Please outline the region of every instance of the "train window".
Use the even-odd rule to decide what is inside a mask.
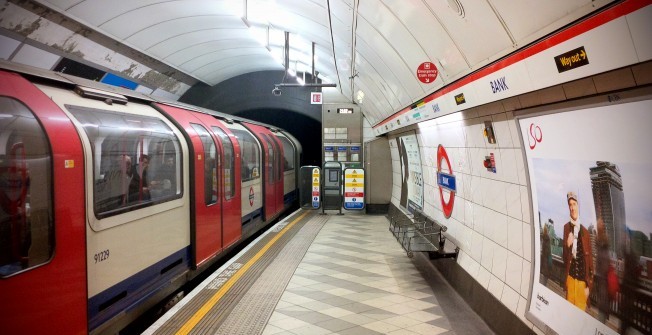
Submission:
[[[182,194],[181,175],[181,156],[180,143],[169,126],[160,119],[154,117],[124,113],[78,106],[66,105],[66,107],[83,126],[90,142],[92,151],[94,184],[93,188],[95,216],[102,218],[150,205],[178,198]]]
[[[217,177],[217,162],[219,158],[214,140],[206,129],[202,126],[198,124],[191,124],[201,139],[204,151],[204,192],[205,204],[209,205],[217,203],[218,196]]]
[[[23,104],[11,98],[0,97],[0,157],[0,277],[6,277],[49,261],[54,251],[54,237],[52,187],[52,156],[45,132],[30,110]]]
[[[283,146],[284,154],[284,171],[290,171],[294,170],[295,158],[295,151],[294,147],[290,141],[289,140],[289,139],[283,136],[279,136],[278,139],[279,138]]]
[[[218,136],[221,140],[222,145],[223,149],[224,160],[223,165],[223,171],[224,195],[227,200],[232,198],[235,194],[235,158],[233,145],[228,135],[221,129],[217,127],[212,127],[212,129]]]
[[[243,129],[231,128],[231,130],[238,140],[240,147],[242,159],[241,164],[241,175],[242,181],[247,181],[260,178],[260,153],[257,140],[247,131]]]

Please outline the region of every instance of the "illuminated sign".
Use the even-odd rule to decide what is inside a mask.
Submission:
[[[353,109],[351,108],[338,108],[337,111],[337,113],[342,114],[351,114],[353,113]]]

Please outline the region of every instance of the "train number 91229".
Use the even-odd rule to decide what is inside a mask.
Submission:
[[[94,256],[95,263],[98,263],[104,261],[108,259],[110,254],[109,249],[98,252]]]

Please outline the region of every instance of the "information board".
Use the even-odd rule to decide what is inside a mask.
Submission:
[[[312,207],[316,209],[320,208],[320,169],[316,167],[312,169]]]
[[[344,169],[344,208],[348,210],[360,210],[364,208],[364,170],[357,168],[355,169]]]

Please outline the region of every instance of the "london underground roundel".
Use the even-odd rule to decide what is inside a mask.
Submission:
[[[445,149],[442,145],[439,145],[437,151],[437,180],[442,208],[446,218],[450,218],[452,214],[456,189],[456,181],[451,166],[450,160]],[[442,161],[445,161],[445,168],[447,168],[447,172],[442,172]],[[445,199],[444,189],[448,190],[448,200]]]

